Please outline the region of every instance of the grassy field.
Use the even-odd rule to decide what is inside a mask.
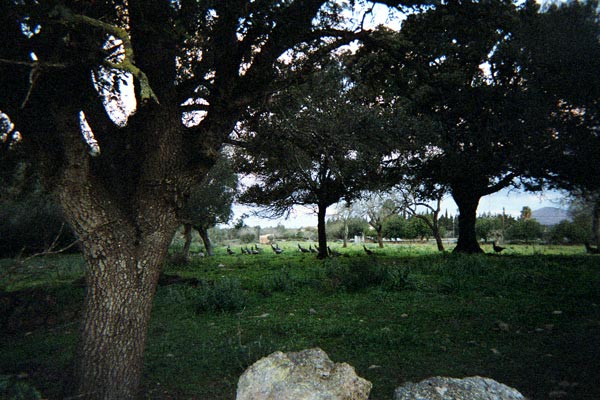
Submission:
[[[600,399],[600,257],[585,255],[582,248],[533,246],[512,246],[500,255],[461,256],[436,253],[431,245],[409,244],[387,246],[370,257],[359,248],[337,249],[344,255],[319,262],[310,254],[300,254],[293,241],[280,256],[267,249],[260,255],[240,255],[239,246],[231,246],[237,255],[228,256],[222,246],[212,258],[196,258],[187,266],[167,265],[156,296],[146,355],[143,394],[145,399],[234,399],[237,380],[247,366],[276,350],[293,351],[319,346],[336,362],[349,362],[360,375],[373,382],[372,399],[391,399],[395,386],[435,375],[462,376],[485,375],[517,388],[531,399]],[[67,373],[77,336],[79,311],[84,289],[79,282],[83,263],[77,255],[34,260],[0,280],[0,377],[14,376],[33,385],[48,399],[60,398],[60,379]],[[11,260],[1,260],[0,275],[14,264]]]

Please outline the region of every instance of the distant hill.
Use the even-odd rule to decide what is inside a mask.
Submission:
[[[532,218],[536,220],[543,225],[550,226],[555,225],[564,220],[572,221],[572,219],[567,210],[562,209],[554,207],[545,207],[540,209],[532,211]]]

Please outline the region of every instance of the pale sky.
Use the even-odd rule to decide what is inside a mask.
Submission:
[[[510,190],[506,189],[494,194],[483,197],[480,201],[478,209],[478,215],[484,213],[501,214],[504,208],[507,215],[518,217],[523,207],[527,206],[534,210],[546,207],[566,208],[561,202],[565,196],[560,192],[554,191],[547,191],[540,193],[528,193],[514,189]],[[245,219],[245,223],[249,226],[274,227],[280,223],[288,228],[298,228],[312,226],[317,227],[317,218],[312,209],[305,207],[296,207],[289,219],[270,219],[251,216]],[[458,215],[457,206],[449,195],[442,203],[442,214],[447,210],[449,215]],[[250,214],[253,211],[260,210],[257,208],[252,208],[235,204],[233,221],[240,217],[244,213]],[[328,208],[328,217],[335,214],[335,207]]]

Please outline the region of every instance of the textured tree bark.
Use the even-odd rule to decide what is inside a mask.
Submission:
[[[459,231],[459,235],[457,244],[453,252],[460,253],[474,254],[483,252],[478,243],[475,230],[477,209],[480,197],[475,195],[468,196],[466,195],[453,192],[453,197],[459,209],[458,223]]]
[[[131,399],[139,397],[137,392],[140,382],[147,331],[147,326],[150,316],[153,296],[164,258],[164,251],[131,246],[104,248],[96,243],[96,255],[85,252],[88,265],[91,269],[86,280],[87,286],[79,352],[76,368],[80,372],[76,395],[88,399]],[[169,232],[158,234],[163,237],[159,242],[168,242]]]
[[[86,262],[86,292],[79,345],[74,367],[71,397],[98,400],[137,398],[142,372],[144,350],[153,297],[170,242],[179,224],[176,212],[178,208],[177,189],[162,175],[170,168],[168,156],[177,157],[169,142],[157,142],[156,153],[148,153],[143,161],[143,173],[138,181],[124,191],[115,189],[113,181],[96,170],[79,131],[77,113],[70,110],[56,117],[65,134],[65,164],[57,188],[58,197],[67,219],[80,239],[83,255]],[[148,131],[145,136],[150,138],[153,131]],[[161,131],[162,126],[152,126]]]
[[[86,191],[76,187],[72,189],[64,188],[60,194],[65,213],[79,234],[86,263],[86,292],[80,340],[75,367],[74,396],[89,399],[136,399],[141,376],[147,329],[151,310],[153,297],[168,247],[177,226],[176,219],[170,218],[167,211],[154,210],[158,222],[153,229],[140,232],[125,219],[119,218],[117,210],[111,210],[111,202],[87,201]]]

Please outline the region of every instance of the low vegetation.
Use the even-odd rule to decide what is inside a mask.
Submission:
[[[234,255],[227,255],[225,247],[216,248],[214,257],[194,257],[189,265],[167,265],[156,295],[146,354],[142,397],[146,399],[234,399],[237,380],[247,365],[276,350],[292,351],[319,346],[335,361],[345,361],[354,366],[359,374],[374,383],[371,399],[391,399],[393,389],[403,382],[435,375],[465,376],[484,375],[517,388],[531,399],[545,399],[555,396],[566,399],[600,399],[598,360],[600,356],[600,257],[585,254],[583,247],[511,246],[500,254],[464,256],[436,252],[433,246],[418,244],[390,245],[369,257],[357,244],[345,249],[334,246],[342,255],[318,262],[313,254],[297,252],[296,242],[290,242],[278,256],[266,246],[260,255],[242,255],[238,248]],[[80,309],[84,291],[82,261],[76,254],[31,260],[15,269],[15,260],[0,260],[0,398],[62,398],[60,382],[67,375],[76,342]],[[491,245],[483,247],[491,254]]]

